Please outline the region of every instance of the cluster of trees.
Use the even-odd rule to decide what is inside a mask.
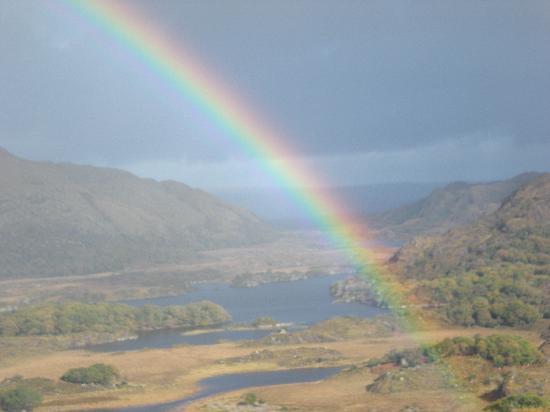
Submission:
[[[541,362],[542,356],[539,351],[523,338],[517,336],[501,335],[494,335],[483,337],[478,335],[474,337],[462,337],[448,338],[434,345],[428,345],[417,348],[400,351],[392,351],[380,359],[369,360],[368,367],[386,363],[392,363],[405,367],[412,367],[427,363],[431,363],[443,358],[454,356],[478,356],[491,362],[497,367],[535,364]]]
[[[36,378],[26,379],[22,376],[18,375],[0,382],[0,411],[11,412],[29,412],[38,407],[42,403],[44,394],[58,393],[60,389],[56,382],[43,378]],[[116,368],[110,365],[99,363],[86,367],[71,369],[64,374],[60,379],[65,382],[77,384],[89,384],[107,386],[120,381],[120,376]]]
[[[9,412],[14,412],[31,411],[41,404],[43,398],[40,392],[23,385],[20,385],[11,389],[0,391],[0,407],[2,411]]]
[[[485,408],[485,410],[497,412],[511,412],[516,411],[522,409],[527,409],[531,410],[534,409],[539,410],[548,407],[548,403],[542,398],[536,395],[532,394],[523,394],[519,395],[515,395],[506,397]]]
[[[113,366],[99,363],[88,367],[71,369],[64,374],[61,378],[63,381],[72,383],[81,384],[110,385],[115,382],[119,377],[119,374]]]
[[[122,304],[90,304],[73,302],[67,303],[51,303],[34,306],[25,307],[14,312],[0,314],[0,336],[60,335],[79,333],[85,332],[110,333],[125,331],[131,332],[169,328],[206,326],[224,323],[230,320],[230,315],[220,306],[211,302],[204,301],[181,306],[158,307],[149,305],[138,308]]]
[[[543,315],[544,309],[544,295],[538,283],[528,281],[532,275],[519,271],[508,271],[502,268],[498,270],[488,270],[465,274],[455,277],[447,277],[438,279],[432,283],[432,296],[435,301],[447,304],[445,312],[446,316],[451,322],[467,326],[477,325],[487,327],[507,326],[516,327],[529,327]]]
[[[431,348],[439,356],[445,357],[452,356],[479,356],[490,361],[497,367],[505,366],[524,365],[528,365],[538,363],[542,361],[542,355],[536,348],[523,338],[517,336],[503,335],[493,335],[485,337],[477,336],[472,338],[466,337],[457,337],[450,339],[446,339]]]

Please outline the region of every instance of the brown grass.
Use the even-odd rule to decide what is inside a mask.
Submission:
[[[81,367],[100,362],[114,365],[129,382],[129,387],[118,389],[106,389],[93,392],[47,396],[43,407],[38,411],[63,411],[160,403],[180,399],[196,391],[198,381],[207,377],[228,373],[281,369],[275,363],[255,362],[234,365],[220,364],[216,360],[247,355],[255,349],[241,346],[233,342],[208,346],[185,346],[162,350],[151,350],[121,353],[96,353],[84,351],[67,351],[47,353],[26,358],[20,358],[10,366],[0,367],[0,380],[18,374],[27,377],[41,377],[57,379],[70,368]],[[288,385],[257,390],[266,400],[274,402],[278,399],[312,410],[327,411],[342,401],[354,411],[355,405],[362,405],[372,397],[376,397],[376,404],[384,405],[385,401],[371,394],[367,400],[364,387],[373,376],[363,376],[358,378],[348,378],[307,385]],[[431,342],[458,335],[505,333],[511,332],[486,329],[448,329],[419,332],[414,335],[398,335],[386,338],[352,340],[339,342],[306,344],[268,348],[272,350],[284,350],[295,347],[324,347],[336,350],[344,355],[343,365],[363,362],[369,358],[382,356],[390,350],[413,346],[420,342]],[[513,331],[533,341],[538,340],[534,333]],[[442,401],[447,394],[437,392],[429,396]],[[395,395],[398,403],[401,395]]]

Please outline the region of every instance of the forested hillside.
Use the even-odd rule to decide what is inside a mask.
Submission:
[[[448,319],[459,324],[490,326],[506,325],[511,326],[528,326],[542,316],[549,316],[550,276],[550,174],[543,174],[525,185],[505,200],[497,210],[471,224],[455,228],[442,235],[416,238],[400,249],[392,259],[390,264],[402,278],[417,281],[416,292],[418,296],[442,306]]]
[[[23,277],[86,274],[118,270],[131,266],[179,261],[194,251],[223,247],[244,245],[265,241],[274,238],[273,230],[249,212],[226,204],[206,193],[176,182],[159,182],[149,179],[142,179],[120,170],[63,164],[35,162],[20,159],[0,149],[0,277]]]

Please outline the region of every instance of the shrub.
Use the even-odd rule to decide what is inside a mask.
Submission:
[[[470,356],[476,354],[475,341],[474,339],[467,337],[456,337],[451,339],[449,338],[445,339],[441,342],[433,346],[433,351],[439,356],[444,357],[460,355],[461,356]]]
[[[246,393],[243,398],[243,400],[239,402],[239,405],[256,406],[254,405],[266,403],[266,402],[259,398],[258,397],[255,393]]]
[[[487,337],[476,336],[474,339],[466,337],[457,337],[450,339],[446,339],[430,348],[427,349],[428,352],[434,352],[438,357],[459,356],[468,356],[477,355],[492,362],[497,366],[527,365],[537,363],[541,360],[541,354],[529,342],[522,338],[517,336],[501,335],[492,335]]]
[[[369,360],[366,366],[370,367],[385,363],[393,363],[398,366],[413,367],[421,364],[430,363],[442,358],[453,356],[479,356],[490,361],[497,367],[534,364],[542,361],[542,356],[539,351],[523,338],[517,336],[501,335],[493,335],[486,337],[475,336],[475,338],[465,337],[448,338],[434,345],[399,351],[391,351],[382,358]]]
[[[24,386],[19,386],[14,389],[8,390],[0,394],[0,405],[1,409],[7,412],[14,412],[31,411],[42,402],[42,395],[35,390]]]
[[[524,394],[520,395],[509,396],[500,400],[497,402],[485,408],[485,410],[491,411],[502,412],[511,412],[519,409],[542,408],[548,405],[546,401],[542,398],[536,395],[532,394]]]
[[[108,385],[113,383],[118,377],[118,373],[114,367],[106,364],[95,364],[86,368],[77,368],[67,371],[61,378],[61,380],[72,383],[83,384],[87,384]]]
[[[247,393],[244,398],[244,403],[248,405],[254,405],[256,404],[258,400],[256,394],[252,393]]]
[[[476,344],[475,351],[482,357],[493,362],[496,366],[527,365],[540,362],[542,358],[540,353],[531,344],[521,337],[505,335],[494,335],[483,338],[476,337]]]

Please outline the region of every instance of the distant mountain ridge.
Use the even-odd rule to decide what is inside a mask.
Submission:
[[[498,209],[504,199],[508,197],[525,184],[539,177],[541,173],[530,172],[521,174],[508,180],[483,183],[475,183],[455,182],[435,190],[427,197],[418,201],[383,213],[372,215],[369,219],[369,226],[378,231],[378,237],[385,240],[394,241],[406,241],[418,235],[427,234],[443,233],[451,228],[470,223],[480,217],[491,213]]]
[[[364,184],[345,186],[328,186],[315,188],[330,197],[339,199],[348,208],[347,212],[355,216],[359,216],[386,211],[407,203],[412,203],[428,195],[436,188],[443,185],[437,182],[425,183],[404,183]],[[292,229],[316,228],[310,218],[288,194],[285,188],[265,188],[240,188],[214,189],[213,193],[231,203],[248,209],[265,219]]]
[[[197,250],[250,244],[270,240],[276,235],[271,227],[246,210],[231,206],[204,192],[173,181],[160,182],[140,178],[121,170],[78,165],[28,161],[14,156],[0,148],[0,277],[13,277],[73,275],[119,270],[128,266],[177,261]]]

